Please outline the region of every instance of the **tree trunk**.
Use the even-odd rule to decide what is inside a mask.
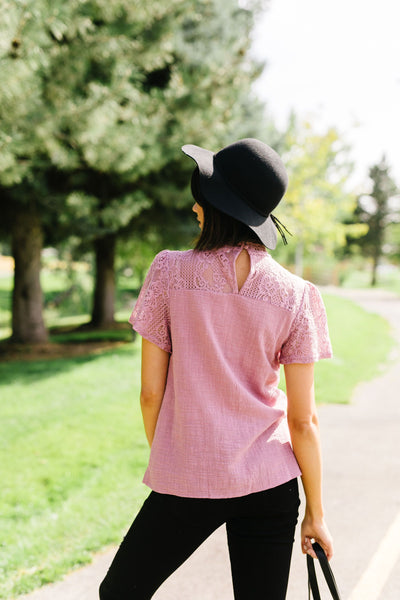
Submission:
[[[379,257],[375,254],[373,257],[372,269],[371,282],[371,286],[374,287],[377,285],[377,273],[379,261]]]
[[[304,269],[304,243],[301,241],[299,241],[296,246],[295,253],[295,274],[300,277],[304,276],[303,275]]]
[[[106,327],[114,324],[115,280],[115,258],[116,236],[113,234],[97,240],[94,245],[95,251],[95,259],[96,265],[95,284],[92,315],[91,324],[95,327]]]
[[[43,242],[43,234],[39,218],[35,211],[23,210],[16,214],[12,228],[12,251],[15,263],[14,284],[12,300],[12,341],[18,343],[34,344],[39,343],[45,343],[48,339],[48,335],[43,318],[43,296],[40,283],[41,253]]]

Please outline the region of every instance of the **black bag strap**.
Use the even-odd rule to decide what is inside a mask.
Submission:
[[[320,564],[323,573],[332,596],[333,600],[340,600],[340,597],[334,576],[322,547],[316,542],[312,544],[312,545]],[[307,555],[308,584],[309,600],[310,600],[312,592],[313,600],[321,600],[321,596],[320,596],[313,558],[309,555]]]

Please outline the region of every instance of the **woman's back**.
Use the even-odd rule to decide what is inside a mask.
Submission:
[[[279,266],[264,249],[275,249],[279,232],[285,244],[288,231],[272,212],[283,198],[289,180],[280,155],[261,141],[246,137],[216,152],[188,143],[181,150],[196,162],[191,179],[193,206],[201,232],[194,250],[183,252],[162,251],[154,259],[129,322],[143,338],[140,401],[145,433],[152,451],[144,481],[153,490],[129,530],[100,588],[100,599],[150,598],[167,577],[221,524],[226,524],[235,599],[269,597],[281,600],[285,599],[299,500],[296,477],[302,473],[307,508],[302,525],[302,551],[315,556],[310,540],[316,539],[331,558],[333,542],[323,519],[320,444],[315,406],[312,362],[331,355],[324,305],[316,288]],[[278,388],[280,365],[284,363],[287,395]]]
[[[286,362],[312,362],[330,352],[328,336],[315,335],[315,319],[319,318],[322,305],[317,290],[310,284],[296,277],[277,264],[264,249],[253,245],[247,245],[202,252],[162,252],[155,259],[131,320],[136,330],[145,338],[171,353],[167,382],[145,482],[156,491],[190,497],[220,497],[239,496],[275,486],[298,475],[298,467],[291,450],[285,417],[287,397],[278,389],[280,364]],[[326,325],[324,321],[318,324],[319,331]]]
[[[235,263],[235,267],[237,284],[239,292],[246,280],[250,272],[251,266],[251,261],[250,256],[247,249],[243,249],[238,256]]]

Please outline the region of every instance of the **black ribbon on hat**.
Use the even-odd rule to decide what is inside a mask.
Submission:
[[[272,214],[271,213],[270,217],[281,236],[283,241],[284,245],[287,245],[288,243],[285,233],[285,232],[292,236],[291,232]]]

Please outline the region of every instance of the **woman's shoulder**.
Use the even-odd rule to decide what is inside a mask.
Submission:
[[[304,295],[308,293],[312,294],[316,293],[319,294],[318,289],[315,284],[299,276],[292,272],[287,268],[283,266],[273,259],[272,258],[276,272],[284,283],[292,289],[297,291],[298,294],[302,299]]]
[[[189,250],[181,251],[175,250],[163,249],[155,255],[154,260],[153,258],[153,263],[167,263],[171,261],[176,260],[182,259],[186,256],[190,256],[193,252],[193,250]]]
[[[174,272],[180,271],[186,266],[196,260],[195,253],[193,250],[182,250],[184,251],[164,249],[155,256],[151,264],[150,269],[153,271],[162,271],[165,276],[172,276]]]
[[[278,262],[268,253],[267,263],[268,267],[268,271],[278,282],[291,288],[305,291],[304,290],[308,282],[291,271],[289,269]]]
[[[153,264],[163,265],[165,266],[175,264],[186,260],[190,260],[193,258],[194,252],[193,250],[182,250],[184,251],[177,250],[173,250],[165,249],[156,254],[153,260]]]
[[[259,289],[263,291],[270,303],[295,313],[301,304],[308,285],[313,285],[295,274],[279,263],[268,253],[259,264],[259,273],[262,278],[263,284]]]

